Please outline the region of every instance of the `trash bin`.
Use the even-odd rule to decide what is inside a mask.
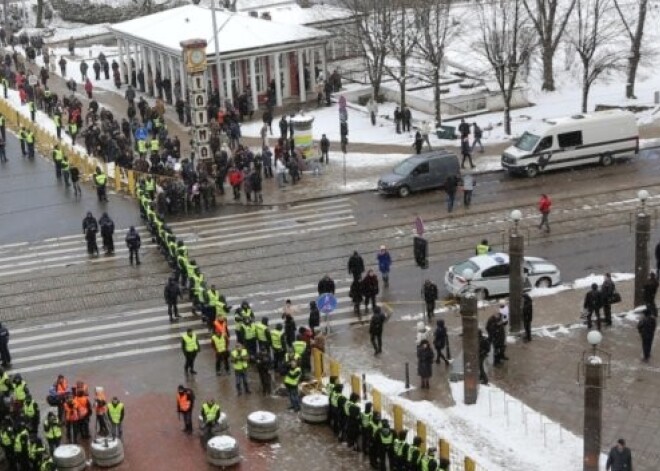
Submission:
[[[452,140],[456,138],[456,136],[455,132],[456,128],[452,126],[441,126],[435,130],[438,138],[441,139],[448,139]]]

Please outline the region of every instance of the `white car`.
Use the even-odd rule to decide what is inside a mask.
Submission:
[[[445,275],[445,286],[450,295],[457,296],[463,293],[469,284],[463,275],[466,269],[472,270],[473,277],[470,283],[480,299],[484,299],[491,296],[507,295],[509,291],[509,255],[504,253],[491,253],[484,255],[475,256],[449,267]],[[524,257],[523,269],[526,276],[525,286],[530,287],[548,287],[556,285],[561,282],[560,272],[557,266],[542,258],[534,257]]]

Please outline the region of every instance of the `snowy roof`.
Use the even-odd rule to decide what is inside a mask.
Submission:
[[[187,5],[112,25],[111,29],[118,36],[127,36],[163,49],[173,51],[181,51],[180,41],[190,39],[202,38],[208,41],[207,53],[210,57],[215,54],[211,11],[203,6]],[[297,25],[285,24],[251,17],[246,13],[234,13],[218,10],[216,16],[220,54],[228,54],[303,42],[308,45],[311,40],[324,41],[330,34],[317,29]]]
[[[355,16],[350,10],[326,5],[315,5],[304,8],[297,4],[288,4],[286,5],[275,5],[266,7],[252,8],[250,10],[257,11],[260,17],[265,13],[270,15],[271,19],[276,22],[294,25],[318,25],[319,23],[332,22],[339,20],[351,20]]]

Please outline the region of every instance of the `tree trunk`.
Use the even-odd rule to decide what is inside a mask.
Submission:
[[[436,127],[438,129],[441,125],[441,117],[440,84],[440,74],[439,67],[435,67],[433,76],[434,94],[435,117]]]
[[[636,78],[636,74],[641,57],[641,50],[644,27],[647,11],[648,0],[640,0],[637,23],[635,34],[631,43],[631,47],[630,56],[628,60],[626,94],[626,98],[635,98],[634,91]]]
[[[542,49],[543,75],[543,79],[542,90],[547,91],[555,91],[553,65],[554,52],[550,45],[544,45]]]
[[[504,131],[506,135],[511,135],[511,125],[510,104],[510,99],[505,98],[504,109]]]
[[[44,0],[37,0],[36,19],[36,23],[35,27],[38,28],[43,28],[43,6]]]
[[[406,84],[406,80],[405,76],[402,76],[399,82],[400,92],[400,106],[402,110],[406,107],[406,90],[405,88]]]
[[[583,82],[582,95],[582,111],[583,113],[587,113],[588,103],[588,98],[590,86],[586,81],[584,84]]]

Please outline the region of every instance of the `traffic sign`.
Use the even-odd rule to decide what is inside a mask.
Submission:
[[[337,308],[337,299],[333,294],[329,293],[324,293],[319,296],[317,300],[317,306],[322,313],[327,314],[333,311]]]
[[[416,217],[416,218],[414,223],[416,232],[419,237],[423,237],[424,231],[424,223],[420,216]]]
[[[136,140],[146,140],[148,133],[147,129],[144,127],[138,127],[135,132],[135,136]]]

